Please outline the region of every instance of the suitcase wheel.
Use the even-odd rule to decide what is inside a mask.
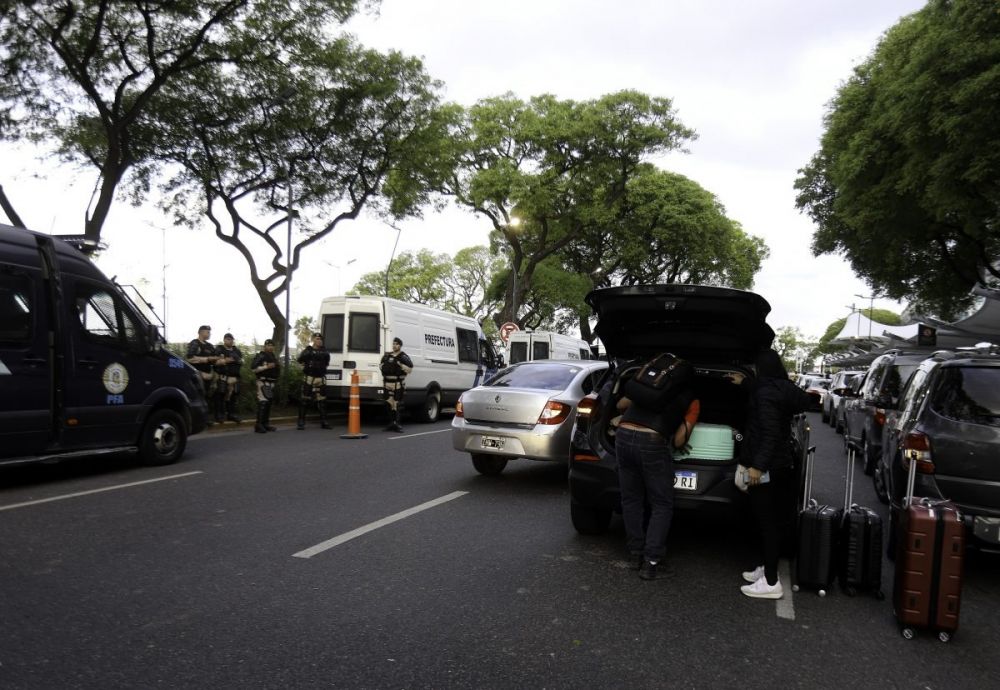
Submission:
[[[800,591],[799,585],[795,584],[792,587],[792,591],[796,593]]]
[[[938,637],[941,642],[945,643],[950,641],[951,637],[949,633],[944,631],[938,632]]]
[[[818,595],[821,597],[825,597],[827,593],[825,589],[819,589],[818,591]]]
[[[911,640],[915,637],[915,633],[913,629],[904,627],[901,631],[901,633],[904,639]]]
[[[880,590],[877,590],[875,594],[877,601],[884,601],[886,597],[885,596],[884,592]]]
[[[851,586],[847,586],[844,588],[844,592],[850,597],[854,597],[857,593],[857,589]]]

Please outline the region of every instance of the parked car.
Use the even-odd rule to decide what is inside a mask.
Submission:
[[[876,488],[887,494],[890,502],[891,536],[902,505],[910,462],[917,462],[914,496],[949,499],[957,505],[971,534],[980,542],[996,547],[1000,544],[1000,438],[1000,357],[969,354],[938,354],[919,365],[906,389],[899,414],[886,429],[885,440],[876,477]]]
[[[570,450],[569,484],[571,521],[576,531],[586,534],[600,533],[608,527],[613,513],[621,511],[615,452],[615,428],[613,423],[624,382],[634,375],[645,361],[660,353],[669,352],[693,362],[695,369],[693,388],[702,408],[698,424],[727,426],[731,430],[734,443],[731,454],[712,457],[692,453],[683,458],[675,457],[675,508],[679,510],[724,508],[729,510],[744,505],[744,497],[733,483],[747,404],[745,387],[734,385],[726,375],[736,372],[752,376],[756,352],[771,345],[775,334],[765,320],[771,306],[755,293],[725,288],[685,285],[659,285],[604,288],[589,293],[586,299],[597,317],[596,331],[614,363],[601,387],[580,403]],[[790,495],[786,504],[790,523],[794,525],[796,495]],[[799,466],[809,438],[799,440]]]
[[[872,475],[877,461],[881,454],[882,436],[887,412],[898,410],[903,388],[910,376],[916,369],[920,362],[927,358],[928,353],[909,353],[891,350],[873,359],[856,395],[845,402],[844,425],[844,438],[845,448],[852,442],[862,449],[861,460],[865,474]]]
[[[607,361],[591,360],[539,360],[519,363],[502,370],[485,384],[467,391],[460,396],[452,423],[452,440],[454,449],[470,453],[473,465],[478,472],[487,475],[496,475],[503,471],[510,459],[521,457],[536,460],[568,462],[570,437],[578,402],[594,389],[608,367]]]
[[[822,419],[837,431],[842,431],[842,421],[844,393],[850,386],[856,378],[864,374],[863,371],[844,370],[837,373],[832,377],[827,395],[824,400],[821,413]]]

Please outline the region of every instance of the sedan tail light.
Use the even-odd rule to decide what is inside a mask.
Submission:
[[[454,416],[458,418],[464,418],[463,407],[463,403],[460,397],[456,404],[455,408],[455,412]]]
[[[557,425],[562,423],[569,415],[572,410],[571,406],[566,404],[554,401],[548,401],[538,419],[537,423],[545,425]]]
[[[579,416],[588,418],[595,412],[598,405],[597,395],[594,393],[590,393],[579,401],[577,407],[578,414]]]
[[[935,470],[932,458],[930,437],[921,432],[915,431],[907,434],[902,443],[904,469],[909,470],[909,462],[917,462],[916,471],[925,474],[933,474]]]

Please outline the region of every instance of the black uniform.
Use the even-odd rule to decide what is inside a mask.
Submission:
[[[264,350],[256,354],[251,365],[257,379],[257,405],[258,409],[257,422],[254,430],[259,433],[270,431],[276,431],[276,427],[270,425],[270,412],[274,390],[274,385],[280,374],[280,364],[275,353]]]
[[[215,357],[215,348],[210,342],[194,339],[187,345],[187,359],[200,374],[205,390],[206,398],[211,406],[216,406],[215,422],[222,421],[219,415],[216,397],[218,389],[218,382],[214,366],[211,362],[194,362],[190,360],[195,357]],[[213,423],[210,417],[209,426]]]
[[[405,378],[413,367],[412,359],[403,351],[397,352],[388,352],[384,354],[380,362],[380,368],[384,381],[385,396],[390,409],[391,423],[385,430],[402,431],[399,404],[404,399],[405,389]]]
[[[217,398],[219,402],[216,412],[217,421],[222,415],[222,406],[225,408],[226,417],[231,421],[240,422],[241,420],[235,413],[235,406],[239,395],[240,373],[243,361],[242,353],[239,348],[235,346],[228,348],[223,343],[216,346],[215,355],[221,359],[225,358],[230,361],[224,364],[216,364],[215,369],[218,379],[218,389]]]
[[[325,376],[330,360],[330,354],[323,346],[315,347],[311,345],[303,350],[296,359],[303,367],[303,380],[299,408],[297,429],[304,429],[305,423],[306,406],[310,400],[315,400],[320,417],[321,427],[325,429],[330,428],[326,417],[324,388],[325,382]]]

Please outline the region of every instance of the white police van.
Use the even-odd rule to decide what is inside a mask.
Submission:
[[[582,339],[547,331],[515,331],[509,335],[507,346],[508,351],[509,363],[514,364],[525,361],[548,359],[579,359],[583,360],[595,358],[587,342]]]
[[[104,276],[85,255],[62,239],[0,224],[0,465],[98,454],[111,451],[136,450],[142,463],[156,465],[176,462],[184,452],[188,436],[204,430],[208,412],[203,386],[196,372],[188,363],[165,350],[160,335],[118,285]]]
[[[403,349],[413,361],[413,370],[406,379],[406,389],[403,405],[421,421],[435,422],[443,408],[453,407],[463,392],[478,385],[495,373],[500,360],[475,319],[422,305],[379,296],[332,296],[322,300],[318,318],[325,345],[331,357],[326,376],[326,394],[329,399],[346,401],[349,396],[352,371],[358,371],[361,403],[383,402],[383,382],[379,367],[382,354],[390,350],[393,339],[397,337],[403,341]]]

